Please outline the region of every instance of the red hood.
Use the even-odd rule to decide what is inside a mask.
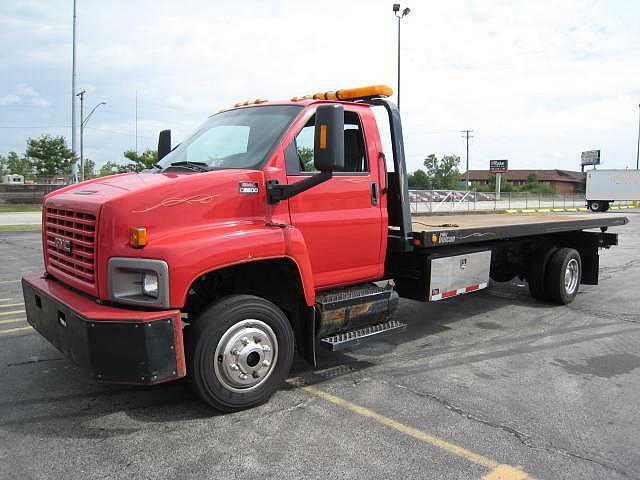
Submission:
[[[92,180],[58,190],[47,196],[45,200],[45,215],[54,215],[59,211],[71,215],[89,215],[95,217],[94,246],[95,281],[92,285],[74,279],[73,273],[66,276],[63,266],[57,264],[63,271],[52,266],[49,257],[50,249],[45,249],[45,263],[48,271],[73,286],[93,295],[106,298],[106,265],[110,257],[123,256],[153,258],[153,244],[166,236],[187,234],[195,228],[202,228],[216,223],[264,220],[266,204],[263,172],[251,170],[219,170],[203,173],[190,174],[174,173],[149,173],[116,175]],[[129,231],[135,227],[147,227],[149,245],[143,249],[132,249],[129,244]],[[43,234],[44,244],[55,242],[54,236],[65,235],[65,230],[51,230],[46,225]],[[257,192],[240,193],[240,182],[250,182],[257,187]],[[77,242],[73,255],[81,254],[82,242]],[[63,259],[77,262],[75,258]]]

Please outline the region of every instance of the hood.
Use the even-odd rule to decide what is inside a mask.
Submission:
[[[48,271],[71,285],[88,293],[104,297],[106,290],[106,267],[109,257],[120,256],[153,257],[153,244],[168,236],[189,234],[195,228],[205,228],[217,223],[252,221],[264,221],[266,206],[263,171],[237,169],[195,173],[132,173],[101,178],[57,190],[45,198],[43,240],[45,247],[45,263]],[[131,228],[146,227],[149,245],[143,249],[134,249],[128,244]],[[74,237],[80,228],[92,228],[92,232],[85,237]],[[63,242],[68,239],[73,243],[66,254]],[[93,259],[82,253],[82,248],[93,252]],[[93,276],[94,281],[87,283],[88,273]],[[92,226],[86,227],[87,218],[92,219]]]

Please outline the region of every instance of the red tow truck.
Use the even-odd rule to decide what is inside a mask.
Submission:
[[[527,280],[533,297],[561,304],[572,302],[581,284],[598,284],[599,249],[617,245],[617,237],[606,228],[627,223],[626,217],[606,214],[574,215],[489,215],[442,217],[411,217],[400,115],[384,85],[320,93],[283,101],[247,101],[210,117],[194,134],[172,149],[169,130],[159,133],[158,164],[148,171],[94,179],[55,191],[46,197],[43,210],[44,271],[23,277],[22,283],[29,324],[98,381],[150,385],[186,377],[201,399],[222,412],[252,407],[266,401],[282,383],[291,366],[295,350],[315,366],[319,347],[338,350],[405,329],[406,325],[391,317],[400,297],[432,302],[485,288],[490,280],[507,281],[517,276]],[[389,125],[392,158],[386,159],[374,111],[379,110]]]

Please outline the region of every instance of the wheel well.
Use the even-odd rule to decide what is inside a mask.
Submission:
[[[280,259],[262,260],[235,265],[206,273],[198,277],[189,288],[183,312],[188,313],[190,321],[194,321],[200,312],[214,301],[231,294],[245,294],[254,295],[270,301],[283,310],[291,320],[298,310],[300,301],[304,304],[302,285],[297,267],[293,261],[285,258]]]

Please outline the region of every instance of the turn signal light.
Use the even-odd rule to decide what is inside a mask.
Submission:
[[[147,245],[147,229],[144,227],[138,227],[136,228],[132,228],[130,232],[130,243],[133,248],[142,248]]]

